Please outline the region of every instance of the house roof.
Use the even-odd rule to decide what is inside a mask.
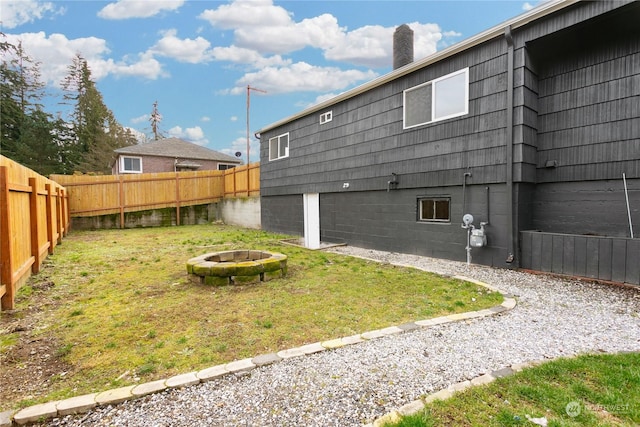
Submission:
[[[210,160],[236,164],[240,164],[242,161],[236,158],[183,140],[176,138],[166,138],[147,143],[134,145],[120,148],[113,151],[117,154],[123,154],[166,157],[187,159]]]
[[[511,30],[521,27],[541,18],[572,5],[583,0],[550,0],[532,9],[509,20],[503,22],[491,28],[422,59],[415,61],[373,80],[306,109],[294,115],[271,124],[256,132],[261,133],[278,127],[312,113],[320,111],[337,103],[351,98],[387,83],[429,65],[433,64],[485,42],[505,34],[505,30],[510,27]]]

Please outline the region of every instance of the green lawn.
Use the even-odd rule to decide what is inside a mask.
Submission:
[[[512,376],[499,379],[489,385],[471,388],[445,401],[438,401],[428,404],[423,412],[403,418],[399,423],[387,423],[384,427],[489,426],[536,426],[527,417],[535,419],[546,418],[549,427],[640,426],[640,353],[611,355],[586,355],[575,358],[561,359],[526,369]]]
[[[380,264],[355,258],[282,244],[279,239],[292,237],[219,225],[199,225],[164,228],[72,232],[46,261],[42,272],[32,277],[19,293],[13,318],[28,315],[28,308],[41,300],[43,317],[27,338],[56,337],[55,357],[68,364],[67,372],[54,376],[49,387],[38,394],[5,396],[0,406],[8,408],[77,395],[166,377],[248,357],[436,316],[491,307],[502,302],[502,296],[477,285],[408,268]],[[280,252],[288,255],[288,275],[284,278],[252,285],[215,287],[193,284],[187,277],[186,262],[189,258],[209,252],[242,248]],[[0,336],[0,353],[10,355],[25,332],[3,332]],[[24,376],[19,361],[2,367]]]

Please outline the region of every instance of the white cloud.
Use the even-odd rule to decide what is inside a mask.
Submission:
[[[98,16],[104,19],[116,20],[134,18],[147,18],[158,14],[163,11],[173,11],[179,8],[183,5],[185,0],[164,0],[160,1],[126,0],[118,0],[117,2],[109,4],[98,12]]]
[[[179,61],[193,64],[206,62],[212,58],[208,51],[210,47],[210,43],[205,39],[201,37],[193,39],[181,39],[177,37],[177,30],[173,29],[164,32],[162,37],[150,50],[150,52],[163,56],[169,57]]]
[[[150,117],[150,115],[148,114],[143,114],[143,115],[132,119],[129,121],[134,124],[144,123],[148,121]]]
[[[161,64],[149,53],[143,53],[136,55],[125,57],[118,61],[106,57],[110,52],[104,39],[92,37],[69,39],[64,35],[55,33],[48,36],[43,32],[36,33],[7,34],[7,41],[15,45],[21,41],[26,52],[35,61],[40,62],[41,77],[44,82],[53,86],[59,87],[62,80],[67,74],[73,58],[78,53],[86,59],[94,80],[98,81],[108,75],[121,76],[133,76],[154,79],[166,76]]]
[[[2,5],[2,25],[4,28],[11,29],[23,24],[32,22],[41,19],[46,15],[53,14],[62,14],[66,11],[63,7],[58,7],[52,2],[44,2],[37,0],[3,0]]]
[[[255,68],[261,68],[271,66],[289,65],[292,61],[283,59],[280,55],[276,55],[269,57],[265,57],[255,50],[233,46],[234,45],[227,47],[216,47],[212,49],[212,56],[217,60],[243,64],[247,64]]]
[[[306,19],[298,23],[290,22],[285,25],[265,25],[253,27],[240,27],[235,30],[236,43],[240,46],[255,49],[261,52],[269,52],[281,54],[303,49],[308,46],[323,49],[329,48],[343,41],[345,29],[339,27],[336,18],[327,13],[317,17]]]
[[[207,116],[202,116],[204,117],[201,117],[200,121],[205,122],[210,122],[211,120],[211,118]]]
[[[272,0],[236,0],[229,4],[224,4],[213,10],[206,10],[198,17],[209,22],[212,26],[223,29],[249,28],[253,27],[289,25],[291,22],[290,12],[279,6],[274,6]]]
[[[235,122],[239,119],[238,118],[237,116],[232,116],[231,118],[230,116],[230,121]]]
[[[248,73],[236,82],[236,86],[230,93],[237,94],[242,93],[248,84],[257,87],[271,94],[294,92],[325,92],[343,89],[361,81],[367,81],[377,77],[377,73],[370,70],[365,72],[357,70],[344,70],[334,67],[317,67],[304,62],[299,62],[287,67],[268,67],[256,72]]]
[[[168,130],[168,134],[172,137],[180,138],[194,143],[198,145],[205,145],[209,143],[208,139],[206,138],[202,129],[198,126],[193,127],[184,129],[180,126],[176,126]]]

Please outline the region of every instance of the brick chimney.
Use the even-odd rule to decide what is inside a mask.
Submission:
[[[414,52],[413,41],[414,33],[408,25],[404,24],[396,29],[393,36],[393,69],[395,70],[414,61]]]

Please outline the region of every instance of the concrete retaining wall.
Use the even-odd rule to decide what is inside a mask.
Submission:
[[[260,197],[249,197],[247,198],[229,198],[215,203],[200,205],[186,206],[180,207],[180,225],[204,224],[219,221],[229,224],[249,228],[261,229],[260,212]],[[176,208],[165,208],[124,213],[124,228],[133,228],[177,225],[176,217],[177,213]],[[87,217],[72,217],[71,228],[76,230],[120,228],[120,214],[115,214]]]

